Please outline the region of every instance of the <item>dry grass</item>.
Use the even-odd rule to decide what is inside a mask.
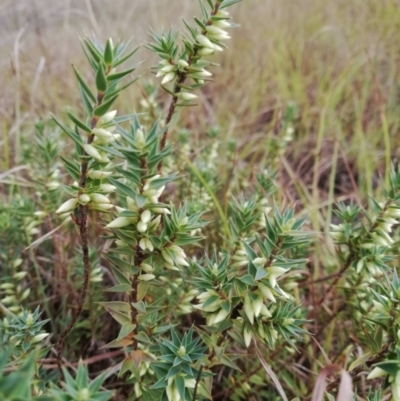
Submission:
[[[248,142],[255,130],[267,134],[271,128],[270,120],[264,118],[266,110],[278,111],[289,99],[299,104],[300,113],[296,143],[290,158],[298,161],[311,147],[317,155],[325,147],[331,148],[334,141],[339,141],[341,151],[354,162],[361,189],[370,191],[375,168],[384,160],[396,155],[398,78],[400,41],[398,33],[400,18],[400,4],[394,0],[368,1],[289,0],[275,1],[254,0],[242,2],[233,12],[242,26],[234,35],[230,50],[219,61],[224,67],[216,70],[216,84],[204,92],[200,107],[185,112],[188,121],[201,127],[211,122],[223,126],[226,136],[231,135],[241,143]],[[5,1],[0,6],[0,50],[3,57],[0,63],[1,88],[0,107],[2,118],[2,139],[14,145],[20,136],[21,128],[38,117],[45,118],[49,110],[59,112],[69,105],[77,104],[70,64],[74,64],[84,71],[87,67],[82,58],[78,38],[81,34],[93,32],[103,39],[109,36],[132,40],[133,44],[146,42],[150,28],[182,26],[181,16],[189,17],[198,12],[197,4],[184,1],[115,1],[65,0]],[[139,87],[134,85],[126,97],[123,107],[128,111],[134,107]],[[144,60],[142,71],[151,63],[151,57],[142,49],[136,60]],[[254,150],[247,145],[241,156],[246,157]],[[321,160],[316,160],[317,166],[310,171],[319,171]],[[384,140],[386,123],[390,140]],[[232,134],[230,127],[237,127]]]

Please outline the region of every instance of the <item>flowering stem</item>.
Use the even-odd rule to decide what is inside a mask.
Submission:
[[[137,334],[139,325],[138,316],[138,310],[132,305],[138,303],[138,287],[139,283],[138,279],[139,273],[137,273],[132,277],[131,288],[130,300],[131,314],[131,323],[136,326],[133,332],[132,341],[132,345],[135,351],[137,349],[138,341],[133,337]],[[140,266],[144,259],[144,257],[138,245],[136,248],[135,266]]]
[[[178,72],[178,78],[174,85],[173,94],[174,94],[171,100],[167,117],[165,123],[166,127],[170,123],[175,112],[176,106],[178,99],[176,95],[180,93],[182,89],[182,86],[186,80],[189,73],[187,72]],[[187,60],[186,60],[189,66],[192,64],[197,55],[199,47],[195,45],[193,53],[188,56]],[[161,151],[165,148],[168,134],[169,132],[168,127],[163,134],[160,144],[160,149]],[[215,15],[219,10],[221,2],[217,1],[216,2],[213,10],[210,15]],[[158,171],[161,171],[162,165],[162,160],[158,165]],[[206,22],[206,26],[210,26],[213,21],[209,20]],[[206,32],[202,32],[203,35]]]
[[[139,324],[138,319],[138,310],[132,305],[138,303],[138,288],[139,282],[138,277],[140,272],[137,273],[132,276],[131,287],[130,301],[131,313],[131,323],[136,326],[133,332],[132,343],[134,349],[136,350],[138,345],[138,341],[134,337],[138,332],[138,328]],[[146,256],[142,251],[137,244],[134,260],[134,267],[140,267],[142,263]],[[141,167],[143,170],[143,176],[146,176],[148,172],[147,162],[145,158],[141,158]],[[145,184],[145,180],[143,178],[141,181],[141,190]]]
[[[90,271],[90,266],[89,253],[87,233],[87,223],[86,225],[88,210],[87,206],[81,205],[79,207],[79,225],[81,241],[82,251],[82,257],[84,269],[84,274],[83,283],[79,294],[78,303],[77,307],[73,316],[70,322],[64,329],[60,336],[56,345],[57,357],[57,362],[60,367],[61,365],[61,361],[63,348],[65,339],[76,323],[82,311],[87,292],[88,287],[89,283]]]
[[[78,209],[79,213],[77,219],[71,214],[75,223],[79,226],[79,230],[81,242],[83,267],[84,267],[84,273],[82,286],[79,294],[77,307],[69,324],[63,330],[56,344],[55,348],[57,352],[57,362],[60,368],[61,366],[62,355],[65,339],[73,328],[82,312],[88,289],[91,269],[91,266],[89,256],[88,233],[87,225],[88,207],[89,206],[80,204]],[[88,169],[88,160],[81,160],[81,171],[79,183],[80,188],[85,188]],[[90,127],[93,129],[96,125],[99,117],[93,116],[91,120]],[[95,138],[93,133],[88,134],[87,143],[91,144]],[[96,107],[102,104],[103,96],[97,95]],[[86,151],[83,155],[87,156]]]

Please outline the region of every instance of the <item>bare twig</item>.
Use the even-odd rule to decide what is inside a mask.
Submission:
[[[197,376],[195,385],[193,395],[192,401],[196,401],[196,397],[197,393],[198,385],[200,381],[203,368],[204,365],[201,365]]]

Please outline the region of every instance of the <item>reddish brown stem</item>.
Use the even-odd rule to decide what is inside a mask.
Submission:
[[[83,254],[82,257],[84,269],[84,274],[83,283],[79,294],[78,303],[77,307],[73,316],[70,322],[64,329],[60,336],[56,345],[57,357],[57,362],[60,367],[61,365],[62,352],[64,345],[65,339],[76,323],[82,311],[89,283],[90,271],[89,249],[88,245],[87,228],[87,218],[88,210],[87,206],[79,205],[79,225],[81,241],[82,251]]]
[[[57,363],[60,369],[61,369],[62,356],[65,340],[68,335],[76,323],[79,317],[82,312],[88,289],[91,269],[89,255],[88,232],[87,227],[88,205],[79,205],[79,214],[78,219],[74,219],[74,221],[79,227],[82,251],[82,259],[84,270],[84,274],[82,286],[80,290],[77,307],[69,324],[63,330],[55,346],[57,353]],[[82,188],[86,188],[86,181],[88,169],[88,160],[81,160],[81,174],[79,182],[79,186]],[[91,120],[91,128],[93,129],[96,125],[99,117],[93,116]],[[90,144],[94,141],[94,137],[93,133],[88,135],[87,143]],[[100,105],[102,101],[102,97],[99,96],[97,105]]]
[[[176,95],[180,93],[183,85],[188,75],[187,71],[178,73],[178,78],[174,86],[173,92],[173,96],[168,110],[168,114],[166,118],[165,124],[167,127],[162,137],[160,144],[160,148],[161,152],[165,147],[169,130],[168,124],[170,123],[175,112],[176,106],[178,99]],[[190,66],[197,55],[198,48],[195,46],[193,54],[189,55],[187,61]],[[215,15],[219,10],[221,3],[217,0],[214,7],[214,9],[210,15]],[[160,161],[157,167],[159,172],[161,171],[162,167],[162,161]],[[211,25],[211,19],[205,24],[207,25]],[[204,34],[206,32],[201,32]]]

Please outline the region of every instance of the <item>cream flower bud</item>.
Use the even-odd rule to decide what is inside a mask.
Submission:
[[[30,313],[29,313],[26,319],[26,325],[28,326],[32,326],[32,325],[34,322],[33,315]]]
[[[393,206],[389,206],[386,213],[385,214],[390,217],[399,218],[400,218],[400,208],[395,207]]]
[[[218,17],[224,18],[228,18],[230,14],[228,14],[230,13],[224,10],[219,10],[215,16]]]
[[[17,280],[20,280],[24,278],[27,274],[27,272],[25,271],[20,271],[22,272],[18,272],[14,274],[13,275],[12,277]]]
[[[246,295],[244,301],[244,310],[251,324],[254,324],[254,311],[253,304],[249,296],[250,295]]]
[[[176,77],[176,73],[174,72],[170,72],[166,74],[163,79],[161,83],[161,84],[165,84],[170,82],[171,81]]]
[[[91,201],[91,199],[89,195],[85,194],[81,194],[78,199],[79,203],[83,205],[85,205]]]
[[[14,288],[14,284],[10,283],[4,283],[0,285],[0,289],[1,289],[5,290]]]
[[[39,334],[33,337],[31,341],[33,343],[39,342],[46,338],[49,334],[50,333],[41,333],[43,334]]]
[[[243,332],[243,335],[246,347],[249,347],[250,344],[252,339],[252,333],[249,327],[246,325]]]
[[[120,228],[125,227],[131,224],[132,224],[132,218],[121,216],[122,217],[117,217],[117,218],[105,226],[107,228]]]
[[[65,202],[57,209],[56,214],[58,214],[65,213],[74,209],[75,209],[78,203],[78,199],[70,199]]]
[[[252,262],[254,266],[258,267],[256,268],[264,266],[267,261],[267,259],[265,258],[255,258]]]
[[[149,251],[152,252],[154,251],[154,246],[151,240],[147,238],[145,239],[146,243],[146,246]]]
[[[89,170],[89,172],[87,174],[88,177],[92,179],[102,179],[106,177],[108,177],[112,175],[112,172],[96,170]]]
[[[121,135],[119,134],[113,134],[114,141],[120,141],[121,139]]]
[[[142,395],[143,394],[140,386],[140,382],[136,382],[134,386],[134,389],[136,398],[140,398]]]
[[[215,40],[219,40],[217,41],[224,40],[228,40],[232,38],[225,32],[225,34],[224,35],[220,34],[207,33],[207,36]],[[214,50],[215,48],[215,43],[214,45]]]
[[[97,126],[100,126],[105,125],[111,122],[115,117],[117,113],[117,110],[113,110],[108,112],[101,117],[100,118],[97,123]]]
[[[287,272],[287,270],[281,267],[273,266],[268,268],[268,274],[269,272],[268,278],[272,287],[274,288],[277,282],[277,278]]]
[[[261,308],[260,314],[265,318],[269,318],[273,316],[272,315],[271,313],[266,306],[266,305],[263,304]]]
[[[222,29],[214,25],[211,25],[207,27],[207,33],[209,33],[213,35],[220,36],[227,36],[229,37],[228,33]]]
[[[197,98],[197,95],[187,92],[181,92],[177,94],[176,93],[176,97],[182,100],[184,100],[188,101],[193,100]]]
[[[258,317],[261,311],[263,304],[263,299],[260,297],[259,297],[254,301],[252,302],[253,306],[254,312],[255,317]]]
[[[98,204],[105,204],[110,203],[110,201],[105,195],[97,193],[94,193],[90,195],[90,197],[92,200],[94,202]]]
[[[182,248],[176,245],[172,245],[168,248],[176,255],[179,256],[186,257],[186,255]]]
[[[151,241],[147,238],[142,238],[139,242],[139,246],[142,250],[146,250],[147,249],[151,251],[151,253],[154,249],[154,247]]]
[[[50,190],[55,190],[60,187],[60,183],[58,182],[53,181],[48,183],[47,182],[46,187]]]
[[[143,251],[147,249],[146,239],[144,238],[142,238],[139,242],[139,246]]]
[[[138,222],[136,227],[138,232],[142,233],[146,231],[148,227],[148,225],[147,224],[142,222],[143,221],[140,221]]]
[[[134,136],[135,142],[135,144],[140,148],[142,148],[145,144],[145,139],[143,131],[140,129],[138,129],[135,133],[135,138]]]
[[[171,65],[167,65],[160,69],[160,71],[164,73],[168,73],[174,70],[175,68],[175,66]]]
[[[265,338],[266,334],[264,329],[263,324],[259,324],[257,328],[257,330],[261,338]]]
[[[197,52],[198,55],[201,56],[207,56],[212,54],[215,53],[215,49],[213,47],[212,49],[207,47],[201,47]]]
[[[211,75],[213,74],[208,71],[204,69],[200,70],[202,71],[197,72],[197,76],[198,75],[202,77],[208,77],[213,76]]]
[[[142,274],[138,276],[138,280],[143,281],[149,281],[155,278],[155,275],[154,274],[150,274],[146,273],[147,274]]]
[[[146,224],[150,222],[152,215],[151,217],[151,212],[148,210],[144,210],[141,214],[141,221]]]
[[[99,161],[103,161],[102,156],[100,153],[93,145],[89,144],[84,144],[83,147],[84,151],[90,156]]]
[[[173,265],[175,264],[169,263],[165,261],[163,265],[165,268],[171,270],[175,271],[179,271],[180,269],[177,267]]]
[[[215,27],[222,28],[230,28],[232,25],[228,22],[225,20],[219,20],[217,21],[213,21],[212,23]]]
[[[197,299],[201,300],[205,300],[205,299],[210,297],[213,296],[218,296],[218,293],[216,291],[212,290],[208,290],[208,291],[202,293],[197,296]]]
[[[96,135],[98,137],[104,139],[108,139],[113,138],[113,134],[105,129],[101,128],[94,128],[92,131],[92,133]]]
[[[181,400],[179,392],[177,388],[173,382],[170,383],[166,388],[166,392],[168,400],[169,401],[179,401]]]
[[[145,99],[141,99],[140,101],[140,105],[144,108],[148,108],[150,107],[150,103]]]
[[[99,160],[98,161],[102,163],[109,163],[110,161],[110,160],[107,156],[105,152],[101,151],[98,153],[100,153],[101,159]]]
[[[166,250],[164,248],[161,252],[161,254],[164,260],[169,263],[173,265],[174,265],[174,261],[173,260]]]
[[[109,184],[102,184],[99,188],[100,191],[108,193],[114,192],[116,189],[117,188],[113,185]]]
[[[196,384],[196,379],[185,379],[185,387],[188,388],[195,388]]]
[[[152,178],[147,179],[147,181],[144,187],[144,191],[145,190],[149,188],[149,184],[153,181],[161,177],[161,175],[159,174],[157,174],[151,177]]]
[[[140,266],[142,270],[146,272],[147,273],[151,273],[154,269],[154,267],[148,264],[144,263],[143,262]]]
[[[269,288],[265,285],[261,283],[259,283],[257,284],[260,291],[264,297],[275,303],[276,301],[276,300],[270,288]]]
[[[126,198],[128,209],[129,207],[129,210],[136,212],[138,211],[138,207],[136,201],[129,197]]]
[[[367,377],[367,379],[373,379],[388,375],[388,373],[382,369],[378,367],[375,367],[369,374]]]
[[[1,302],[4,304],[8,304],[12,303],[16,301],[16,299],[14,295],[11,295],[7,296],[1,299]]]
[[[219,323],[227,318],[229,314],[229,311],[223,310],[225,309],[220,309],[220,310],[214,319],[213,324],[215,324]]]
[[[225,50],[224,49],[222,46],[215,44],[214,45],[214,50],[217,51],[221,52]]]
[[[180,59],[179,59],[177,63],[180,68],[186,68],[190,65],[189,64],[186,60]]]
[[[176,257],[176,263],[183,266],[189,266],[189,262],[188,264],[187,262],[183,257],[177,256]]]
[[[206,36],[202,35],[197,35],[196,38],[197,42],[204,47],[212,49],[214,49],[214,46],[212,42]]]
[[[356,272],[359,273],[360,273],[364,266],[364,261],[365,260],[361,259],[357,262],[356,268]]]
[[[114,207],[115,206],[109,203],[105,204],[99,203],[101,204],[96,203],[91,205],[93,209],[100,210],[101,208],[101,211],[110,209]]]
[[[388,312],[384,306],[382,304],[375,300],[372,301],[377,312],[384,314],[388,314]]]
[[[40,218],[40,217],[44,217],[48,214],[46,212],[42,211],[36,211],[35,213],[34,211],[34,215]]]

